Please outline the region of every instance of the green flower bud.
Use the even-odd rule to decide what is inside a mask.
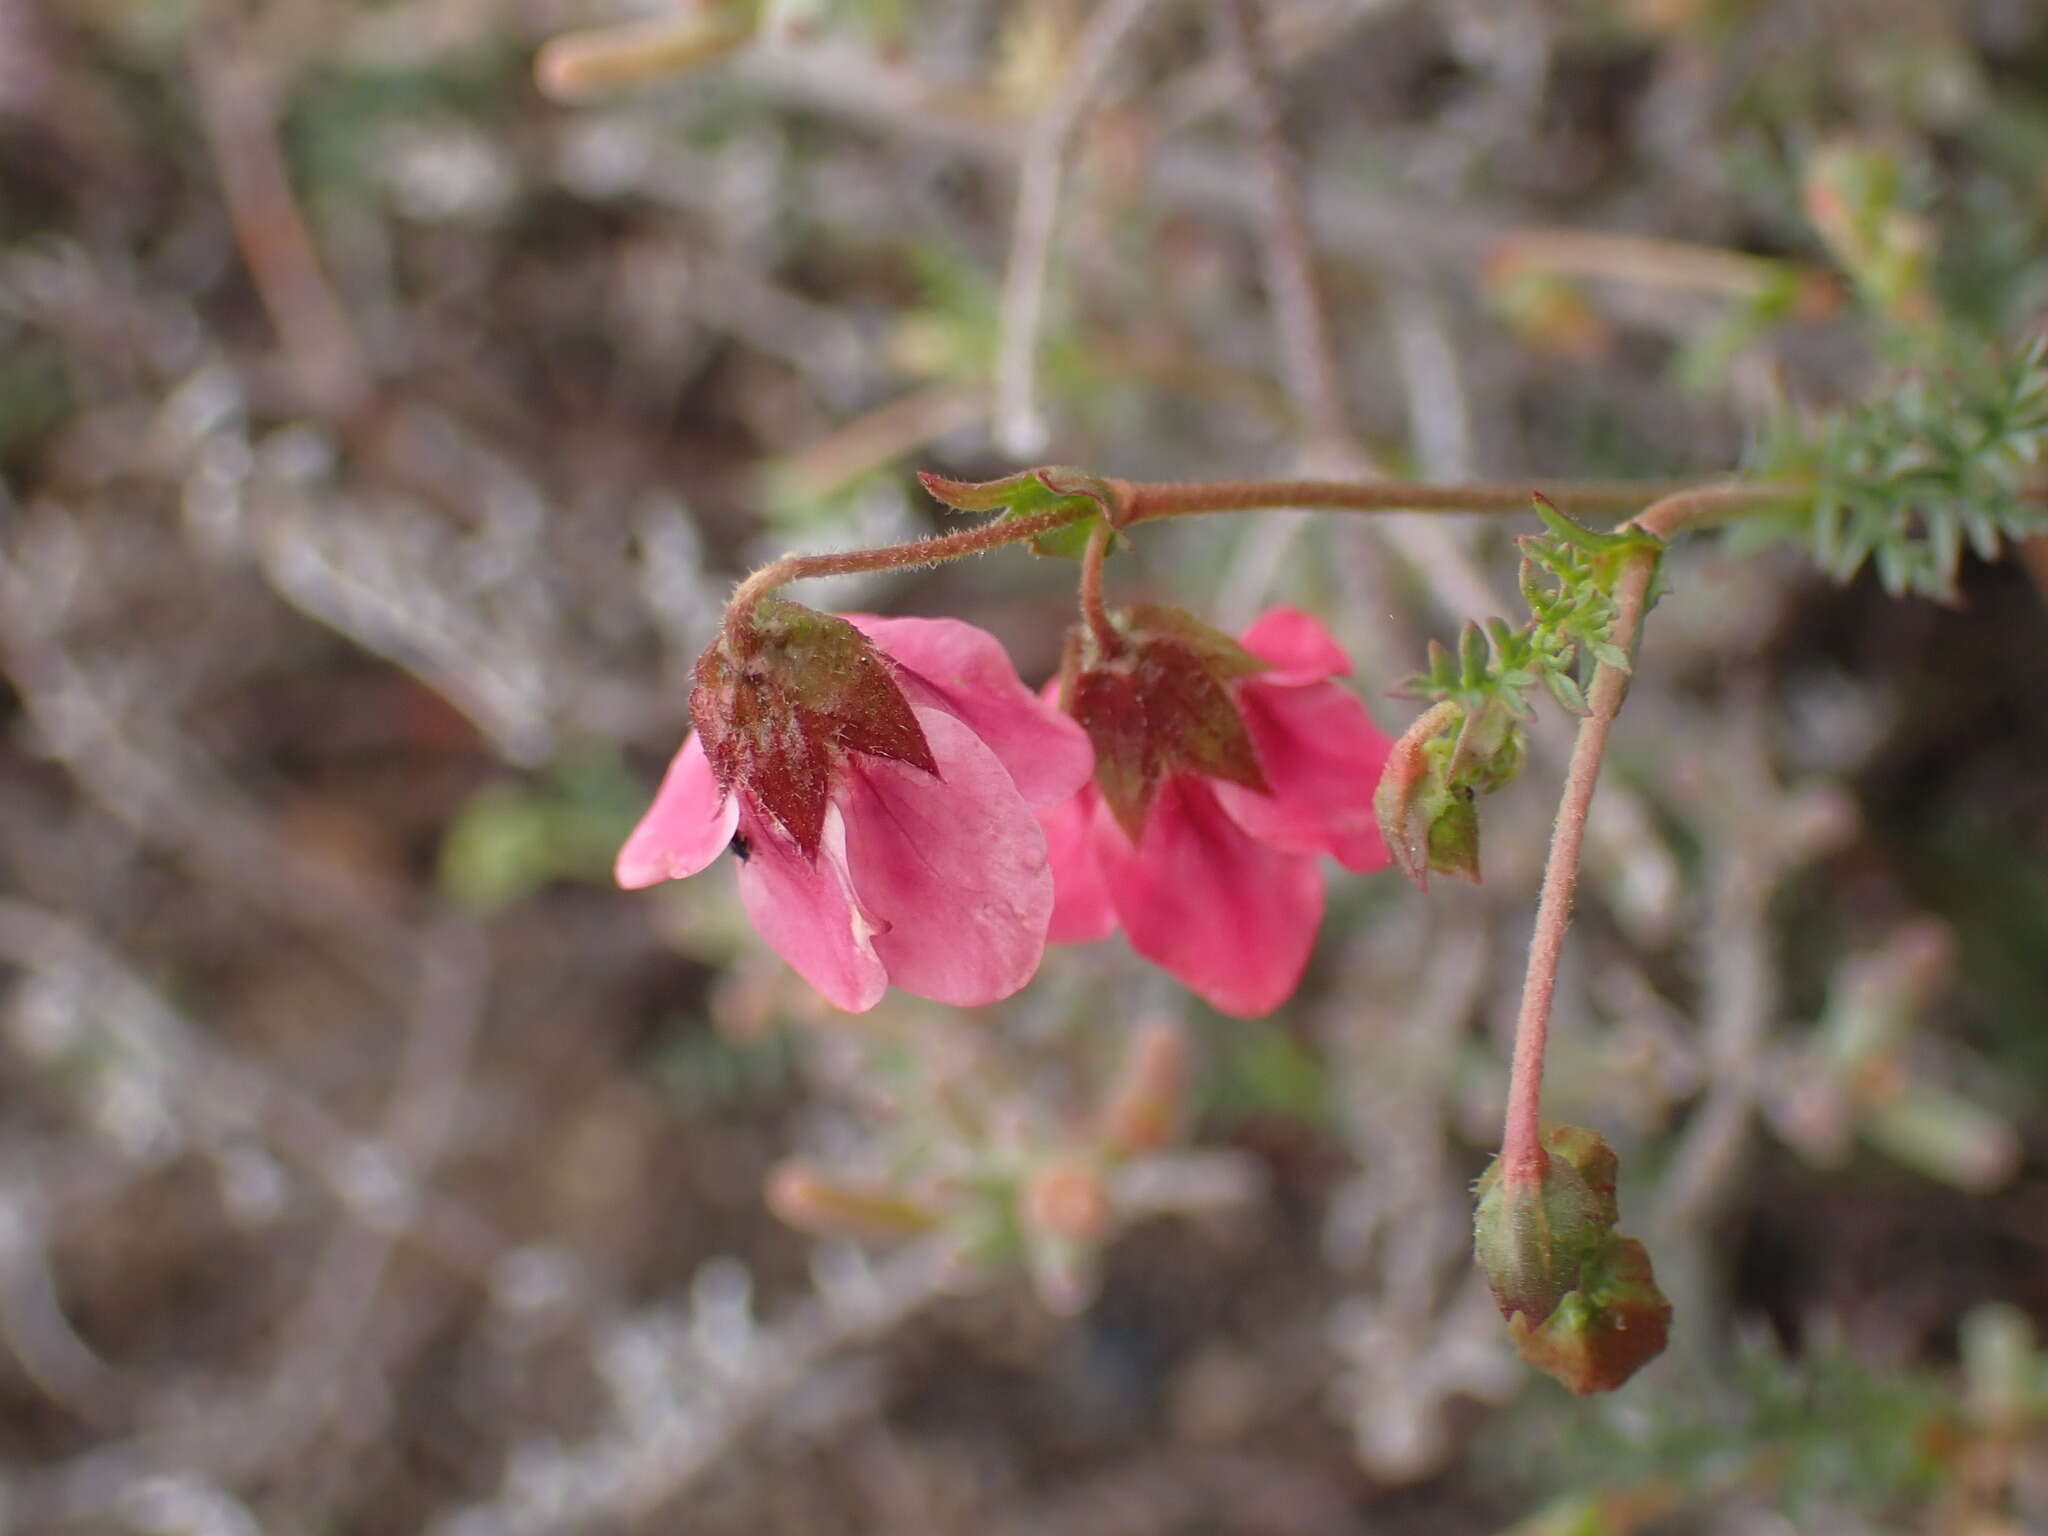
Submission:
[[[1504,696],[1496,695],[1475,710],[1467,713],[1455,738],[1450,742],[1446,781],[1482,794],[1492,793],[1508,785],[1519,773],[1525,756],[1525,733]]]
[[[1498,1160],[1481,1180],[1475,1219],[1475,1253],[1505,1317],[1524,1315],[1539,1321],[1549,1316],[1567,1294],[1576,1290],[1588,1255],[1600,1245],[1612,1224],[1600,1200],[1577,1169],[1560,1156],[1552,1156],[1539,1186],[1510,1185],[1500,1177]]]
[[[1616,1158],[1597,1133],[1577,1127],[1553,1127],[1543,1136],[1549,1159],[1539,1184],[1507,1183],[1497,1161],[1479,1182],[1474,1250],[1523,1359],[1579,1394],[1613,1390],[1665,1349],[1672,1308],[1656,1287],[1649,1256],[1641,1243],[1617,1232]]]
[[[1479,851],[1479,819],[1471,790],[1451,788],[1429,797],[1434,806],[1427,814],[1427,848],[1428,866],[1431,871],[1479,883],[1481,878]]]

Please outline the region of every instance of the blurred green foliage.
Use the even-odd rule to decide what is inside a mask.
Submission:
[[[444,895],[463,908],[480,916],[502,911],[555,880],[608,882],[613,857],[641,809],[645,790],[614,754],[596,747],[567,753],[536,779],[492,781],[479,789],[451,821],[443,837],[439,857],[439,883]]]
[[[527,86],[528,56],[505,38],[491,44],[436,58],[431,65],[406,69],[375,69],[340,64],[310,71],[294,93],[281,132],[298,176],[320,195],[357,199],[376,190],[378,159],[387,151],[389,129],[455,116],[480,125],[502,124],[510,118]]]
[[[1642,1390],[1614,1400],[1575,1400],[1548,1385],[1532,1390],[1511,1455],[1523,1475],[1551,1488],[1572,1488],[1581,1508],[1596,1508],[1602,1496],[1652,1486],[1667,1488],[1676,1504],[1700,1507],[1740,1494],[1761,1499],[1797,1522],[1839,1513],[1844,1506],[1896,1519],[1935,1488],[1940,1470],[1933,1433],[1958,1413],[1959,1396],[1945,1372],[1874,1367],[1835,1343],[1815,1342],[1792,1358],[1762,1336],[1740,1337],[1725,1380],[1703,1390]],[[1577,1530],[1608,1531],[1618,1527],[1595,1519]]]
[[[1206,1041],[1210,1065],[1198,1083],[1196,1103],[1201,1120],[1226,1136],[1232,1127],[1271,1116],[1326,1128],[1333,1124],[1332,1081],[1319,1052],[1280,1020],[1234,1020],[1219,1024]]]
[[[30,444],[70,414],[75,405],[61,355],[54,348],[34,339],[11,339],[0,336],[0,465],[4,465],[12,454]]]

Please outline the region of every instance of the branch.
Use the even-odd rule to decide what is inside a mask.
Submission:
[[[1611,728],[1625,698],[1630,673],[1601,662],[1588,693],[1589,712],[1578,731],[1556,819],[1540,897],[1517,1025],[1501,1153],[1503,1185],[1538,1187],[1549,1162],[1540,1135],[1540,1104],[1544,1056],[1561,952],[1570,921],[1588,815]],[[1660,500],[1631,524],[1666,540],[1677,532],[1767,504],[1783,492],[1771,487],[1734,485],[1676,493]],[[1649,547],[1631,553],[1615,584],[1612,641],[1622,652],[1633,654],[1660,551]]]
[[[728,631],[744,628],[754,608],[770,591],[797,580],[928,565],[1023,542],[1093,515],[1092,505],[1054,508],[1022,517],[998,517],[970,530],[918,540],[905,544],[827,554],[787,554],[756,571],[741,583],[728,606],[726,624]]]
[[[1528,511],[1532,494],[1540,494],[1570,514],[1609,515],[1687,497],[1687,506],[1702,496],[1710,506],[1746,509],[1787,496],[1791,487],[1776,484],[1725,481],[1688,487],[1665,482],[1552,482],[1535,480],[1447,485],[1385,480],[1358,481],[1298,479],[1191,482],[1135,482],[1111,478],[1107,483],[1116,497],[1118,526],[1183,516],[1283,508],[1305,508],[1334,511],[1517,514]]]
[[[1083,618],[1104,656],[1114,655],[1123,649],[1123,641],[1106,610],[1103,589],[1103,566],[1115,534],[1113,527],[1107,521],[1098,521],[1092,530],[1082,562],[1079,586],[1079,601]]]

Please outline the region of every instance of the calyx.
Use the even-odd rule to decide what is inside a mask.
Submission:
[[[814,859],[821,843],[835,768],[844,753],[862,753],[938,773],[928,742],[884,655],[849,622],[780,599],[763,598],[739,627],[728,625],[697,662],[690,710],[715,776],[728,793],[744,792],[754,807],[779,827],[806,859]]]
[[[1264,670],[1267,665],[1226,635],[1176,608],[1140,603],[1111,615],[1117,642],[1113,650],[1082,629],[1070,636],[1062,689],[1064,705],[1088,734],[1096,754],[1096,783],[1113,816],[1134,843],[1139,840],[1157,794],[1169,773],[1185,772],[1217,778],[1262,793],[1271,793],[1231,686]]]

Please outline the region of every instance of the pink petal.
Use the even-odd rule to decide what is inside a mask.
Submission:
[[[1391,746],[1356,697],[1332,682],[1273,687],[1261,676],[1241,684],[1237,698],[1272,793],[1267,795],[1219,781],[1212,785],[1220,805],[1245,832],[1275,848],[1297,854],[1330,853],[1351,869],[1362,871],[1383,868],[1389,860],[1373,810],[1373,795]]]
[[[1258,677],[1261,682],[1285,686],[1301,685],[1351,673],[1351,661],[1320,621],[1299,609],[1279,606],[1264,613],[1239,635],[1239,643],[1272,668]]]
[[[1031,979],[1042,955],[1054,897],[1044,835],[1005,767],[967,724],[936,708],[915,709],[940,771],[936,777],[895,761],[854,758],[843,788],[849,870],[862,905],[887,926],[872,939],[893,983],[917,995],[957,1006],[978,1006],[1008,996]]]
[[[1254,840],[1221,812],[1207,782],[1178,774],[1168,778],[1150,812],[1139,847],[1134,848],[1105,806],[1098,806],[1095,819],[1096,847],[1108,887],[1132,946],[1221,1011],[1245,1018],[1269,1013],[1293,993],[1307,964],[1323,909],[1322,880],[1313,857],[1282,852]]]
[[[1097,795],[1091,786],[1084,786],[1078,793],[1056,806],[1038,809],[1037,815],[1046,837],[1048,858],[1054,881],[1055,901],[1047,935],[1048,943],[1070,944],[1092,942],[1106,937],[1117,929],[1117,919],[1095,850],[1092,826]]]
[[[1072,719],[1025,688],[1001,643],[985,631],[956,619],[845,616],[924,687],[907,689],[912,705],[937,705],[966,724],[984,741],[1009,772],[1022,796],[1032,805],[1052,805],[1072,795],[1093,773],[1093,754],[1085,733]]]
[[[737,800],[719,787],[696,732],[689,733],[667,770],[652,803],[622,847],[615,862],[615,880],[624,889],[639,889],[665,880],[688,877],[706,868],[730,843],[740,815]]]
[[[827,807],[822,842],[815,862],[807,861],[781,835],[748,819],[749,857],[740,865],[739,886],[743,905],[763,939],[831,1004],[850,1012],[864,1012],[880,1001],[890,979],[874,944],[879,924],[857,902],[847,871],[847,827],[838,805]]]

